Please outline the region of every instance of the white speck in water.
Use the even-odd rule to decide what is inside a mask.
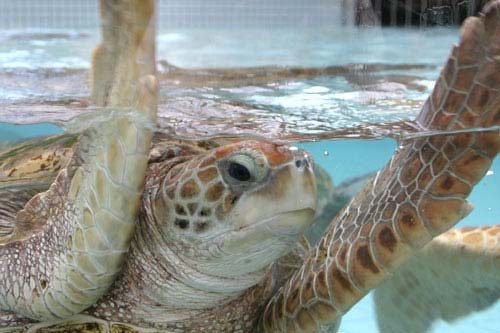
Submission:
[[[298,151],[298,147],[294,146],[292,146],[288,148],[290,149],[288,150],[293,151]]]
[[[489,170],[488,172],[487,170],[486,176],[489,176],[494,175],[494,171],[493,170]]]
[[[398,145],[395,149],[395,153],[397,153],[401,151],[404,147],[404,145]]]
[[[492,208],[490,207],[489,206],[488,211],[492,211]]]
[[[329,152],[326,150],[324,150],[323,155],[324,156],[326,157],[329,156]]]

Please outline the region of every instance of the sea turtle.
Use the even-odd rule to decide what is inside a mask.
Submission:
[[[465,200],[475,184],[484,176],[500,148],[500,0],[488,4],[482,16],[465,21],[460,43],[453,51],[415,124],[423,130],[420,136],[403,141],[392,159],[334,219],[317,246],[310,250],[305,242],[298,243],[300,234],[313,218],[317,198],[310,157],[304,152],[263,140],[242,141],[209,149],[162,140],[154,143],[145,172],[149,125],[133,113],[112,113],[106,123],[83,133],[66,166],[61,164],[63,153],[39,157],[48,161],[43,170],[62,168],[45,193],[35,186],[46,181],[33,182],[26,168],[12,171],[10,178],[23,173],[29,177],[6,183],[0,201],[0,327],[9,332],[118,332],[265,331],[308,332],[334,330],[343,314],[371,289],[386,281],[379,292],[395,300],[396,310],[380,310],[385,328],[416,327],[412,314],[426,323],[442,314],[448,318],[464,313],[463,308],[432,301],[432,291],[417,288],[429,276],[437,286],[449,285],[454,279],[470,303],[478,307],[498,296],[500,226],[450,231],[430,242],[469,213],[473,207]],[[431,273],[455,269],[446,281]],[[411,302],[416,299],[427,300],[428,312]],[[154,90],[154,81],[143,81],[144,93]],[[465,276],[471,267],[481,269],[471,280]],[[443,300],[458,288],[444,288]],[[411,295],[400,309],[396,301]],[[434,262],[429,273],[423,268],[429,260]],[[60,151],[74,139],[65,137]],[[133,234],[135,210],[140,209]],[[392,315],[397,311],[406,311],[405,316]],[[140,192],[145,173],[145,189]],[[397,278],[387,280],[393,271]]]

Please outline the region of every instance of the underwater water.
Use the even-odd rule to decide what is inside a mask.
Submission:
[[[171,67],[189,69],[245,68],[272,65],[323,68],[335,68],[303,77],[277,77],[241,82],[232,80],[206,85],[197,75],[191,82],[184,76],[175,77],[161,87],[160,109],[165,108],[167,98],[196,98],[206,104],[222,102],[245,107],[242,112],[250,131],[276,138],[281,132],[274,131],[285,123],[285,134],[298,133],[309,139],[344,129],[394,123],[412,119],[431,90],[452,45],[458,38],[458,29],[370,29],[360,30],[348,28],[331,31],[267,31],[183,30],[158,33],[158,58],[160,75],[176,74]],[[60,133],[61,127],[39,121],[53,118],[58,125],[70,109],[73,115],[87,111],[85,105],[89,92],[87,79],[91,51],[99,38],[97,31],[77,31],[65,32],[36,30],[28,32],[17,31],[0,32],[0,145],[45,135]],[[329,172],[335,184],[339,186],[347,180],[376,171],[389,160],[397,145],[390,132],[379,132],[378,140],[352,140],[347,134],[343,140],[318,140],[297,145],[311,152],[316,162]],[[474,211],[458,225],[463,226],[480,226],[500,223],[500,162],[497,157],[488,175],[475,188],[469,199],[475,206]],[[499,304],[453,324],[436,323],[432,332],[450,331],[480,333],[500,331]],[[353,308],[343,319],[339,333],[378,332],[372,301],[369,295]],[[214,136],[220,132],[215,124],[231,117],[223,112],[213,121],[214,113],[180,114],[181,118],[193,117],[193,122],[181,123],[186,127],[181,136],[199,136],[194,120],[215,125],[203,127],[206,132]],[[254,119],[262,119],[272,129],[258,132],[262,123]],[[227,124],[230,128],[243,120],[239,119]],[[14,125],[14,123],[33,123],[33,125]]]

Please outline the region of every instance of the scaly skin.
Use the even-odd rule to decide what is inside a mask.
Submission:
[[[303,153],[292,154],[287,146],[277,145],[263,141],[244,141],[194,155],[188,153],[150,166],[137,230],[123,271],[110,292],[86,313],[109,321],[170,331],[177,329],[186,332],[205,330],[227,331],[239,325],[240,330],[250,328],[264,298],[270,296],[270,288],[266,291],[258,289],[270,282],[268,268],[271,263],[295,244],[300,231],[312,221],[312,213],[301,216],[300,207],[314,204],[315,195],[314,179],[310,167],[303,169],[295,166],[296,159],[301,157]],[[236,190],[224,174],[224,166],[226,159],[251,152],[270,167],[270,175],[258,183],[257,190]],[[288,217],[283,223],[297,228],[298,234],[283,235],[261,226],[266,216],[276,216],[279,211],[293,211],[294,217]],[[243,212],[249,216],[256,213],[259,218],[250,217],[252,233],[246,233],[237,226],[244,223],[244,217],[238,217],[240,208],[244,206]],[[263,200],[273,200],[272,206],[253,205]],[[235,241],[240,249],[229,252]],[[254,213],[247,206],[259,207]],[[303,195],[296,194],[299,189],[303,191]],[[259,288],[251,288],[259,284]]]
[[[295,245],[300,234],[312,220],[316,198],[316,190],[312,168],[304,153],[292,151],[286,146],[263,141],[245,141],[209,150],[199,148],[192,144],[164,141],[158,137],[151,151],[138,225],[122,272],[105,296],[81,315],[57,324],[50,322],[26,325],[31,329],[70,330],[77,333],[90,323],[105,330],[116,327],[145,331],[149,328],[156,328],[160,331],[174,331],[182,327],[182,331],[219,330],[247,330],[251,328],[260,306],[268,299],[283,273],[274,278],[268,266]],[[255,172],[255,180],[247,184],[229,180],[226,167],[229,161],[248,161],[249,156],[261,172]],[[16,326],[16,321],[0,316],[12,328]],[[272,216],[276,217],[274,221],[265,222]],[[273,205],[266,204],[272,199]]]
[[[405,141],[391,160],[336,218],[311,257],[307,259],[301,268],[278,292],[267,306],[260,324],[263,331],[310,332],[337,325],[341,317],[361,298],[385,279],[403,262],[435,236],[447,230],[469,213],[472,208],[465,200],[476,183],[483,177],[500,148],[500,135],[498,130],[487,132],[472,132],[450,135],[438,135]],[[459,46],[455,47],[431,95],[417,119],[418,125],[425,130],[457,130],[478,127],[486,128],[500,125],[500,0],[489,4],[480,18],[469,18],[464,24],[462,37]]]
[[[151,22],[154,5],[152,1],[141,1],[137,8],[150,8],[134,27],[137,35],[124,35],[121,39],[125,55],[117,58],[117,66],[127,66],[129,71],[117,70],[106,105],[113,107],[127,107],[129,111],[115,111],[110,113],[107,119],[95,128],[88,130],[80,141],[80,155],[85,163],[76,169],[66,168],[61,170],[55,181],[46,192],[34,196],[16,216],[12,233],[2,238],[0,246],[0,308],[4,311],[13,312],[20,316],[40,321],[67,318],[82,311],[97,301],[109,288],[121,268],[133,233],[143,187],[149,149],[152,134],[151,129],[156,112],[157,85],[154,76],[139,78],[142,73],[140,60],[147,64],[155,63],[153,53],[141,54],[141,43],[151,44],[154,31],[149,31],[147,23]],[[148,67],[147,74],[155,74]],[[128,49],[134,49],[131,55]],[[0,325],[9,325],[4,321]]]
[[[110,141],[103,140],[89,149],[86,164],[76,170],[72,178],[68,177],[67,169],[62,170],[48,191],[34,196],[16,216],[16,226],[12,234],[3,239],[3,245],[0,249],[1,284],[0,289],[0,305],[3,310],[14,311],[26,317],[39,320],[66,318],[81,311],[97,301],[108,289],[123,262],[134,227],[134,219],[140,200],[149,144],[139,133],[144,131],[141,123],[118,117],[112,120],[118,130],[99,129]],[[119,227],[124,234],[115,234]],[[112,160],[107,156],[115,156]]]

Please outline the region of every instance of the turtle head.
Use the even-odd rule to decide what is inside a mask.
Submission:
[[[186,260],[195,261],[196,269],[207,274],[226,277],[259,271],[289,251],[306,228],[312,223],[316,207],[316,187],[311,159],[307,153],[293,148],[264,141],[243,141],[223,146],[178,165],[171,169],[164,179],[154,203],[155,219],[160,225],[163,236],[168,238],[167,244]]]

